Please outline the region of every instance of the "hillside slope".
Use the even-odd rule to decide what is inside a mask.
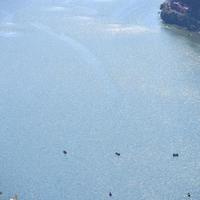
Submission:
[[[163,21],[169,24],[175,24],[186,28],[193,31],[200,31],[200,1],[196,0],[167,0],[160,6],[161,12],[161,17]]]

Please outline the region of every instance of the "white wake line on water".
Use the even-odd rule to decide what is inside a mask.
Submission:
[[[108,24],[105,28],[105,30],[113,34],[133,34],[150,33],[157,33],[157,31],[156,30],[152,30],[147,27],[138,25],[130,25],[114,24]]]
[[[61,6],[54,6],[46,8],[44,10],[52,12],[55,11],[61,12],[59,11],[64,11],[67,9],[65,7]]]
[[[13,14],[3,10],[1,12],[0,10],[0,15],[2,15],[2,16],[0,20],[0,37],[8,38],[12,38],[17,36],[18,34],[19,36],[19,27],[13,22],[14,16]]]
[[[53,31],[50,27],[40,23],[36,22],[32,23],[30,25],[38,30],[43,32],[57,39],[66,43],[72,47],[72,49],[76,51],[81,57],[84,61],[93,67],[97,70],[98,74],[101,74],[103,81],[107,81],[108,82],[107,84],[109,88],[109,86],[112,88],[118,93],[120,92],[119,89],[113,80],[109,73],[104,66],[89,49],[78,41],[65,34],[61,33],[57,33]]]
[[[0,32],[0,37],[8,38],[15,37],[19,34],[16,32]]]
[[[106,33],[114,35],[124,35],[124,36],[128,35],[132,35],[150,33],[159,33],[158,29],[156,28],[151,28],[143,25],[135,24],[131,24],[113,23],[101,23],[94,18],[90,16],[82,15],[76,15],[71,18],[77,20],[77,21],[85,24],[86,22],[87,24],[85,25],[91,25],[89,26],[95,27],[96,31],[103,33]]]
[[[52,30],[49,26],[44,25],[40,23],[31,23],[32,26],[37,29],[48,34],[49,35],[61,41],[65,42],[72,47],[75,51],[79,53],[82,58],[89,64],[93,64],[100,66],[100,63],[98,59],[92,54],[88,48],[87,48],[82,44],[76,40],[73,39],[65,34],[61,33],[57,33]]]
[[[21,35],[21,26],[20,28],[17,24],[10,22],[3,22],[5,23],[0,23],[0,37],[11,38],[11,37],[15,37]]]

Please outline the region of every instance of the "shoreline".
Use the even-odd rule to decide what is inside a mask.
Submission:
[[[161,4],[160,9],[161,11],[160,16],[163,21],[168,24],[177,25],[181,27],[183,27],[191,31],[195,31],[196,32],[200,31],[200,20],[192,16],[193,10],[189,5],[185,4],[180,0],[168,0]]]

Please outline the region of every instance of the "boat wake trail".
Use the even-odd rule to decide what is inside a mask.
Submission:
[[[57,39],[67,43],[69,45],[74,49],[72,50],[74,50],[79,53],[83,60],[89,64],[94,64],[99,66],[100,64],[100,63],[96,57],[87,49],[84,45],[68,36],[66,34],[58,33],[54,32],[51,28],[45,25],[38,23],[31,23],[32,26],[37,29],[48,34],[49,35]]]
[[[111,89],[111,90],[116,92],[117,95],[119,93],[119,89],[112,78],[110,74],[106,69],[103,63],[100,62],[96,57],[88,48],[78,41],[70,37],[65,34],[61,33],[57,33],[48,26],[45,25],[37,22],[33,22],[35,23],[31,23],[31,27],[32,26],[38,30],[43,32],[57,39],[66,43],[71,46],[73,50],[75,50],[84,61],[93,69],[90,69],[94,71],[94,67],[96,72],[96,73],[101,76],[101,79],[105,82],[106,82],[107,87]]]

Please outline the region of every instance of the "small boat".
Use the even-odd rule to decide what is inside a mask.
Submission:
[[[179,157],[179,154],[177,153],[173,153],[173,157]]]

